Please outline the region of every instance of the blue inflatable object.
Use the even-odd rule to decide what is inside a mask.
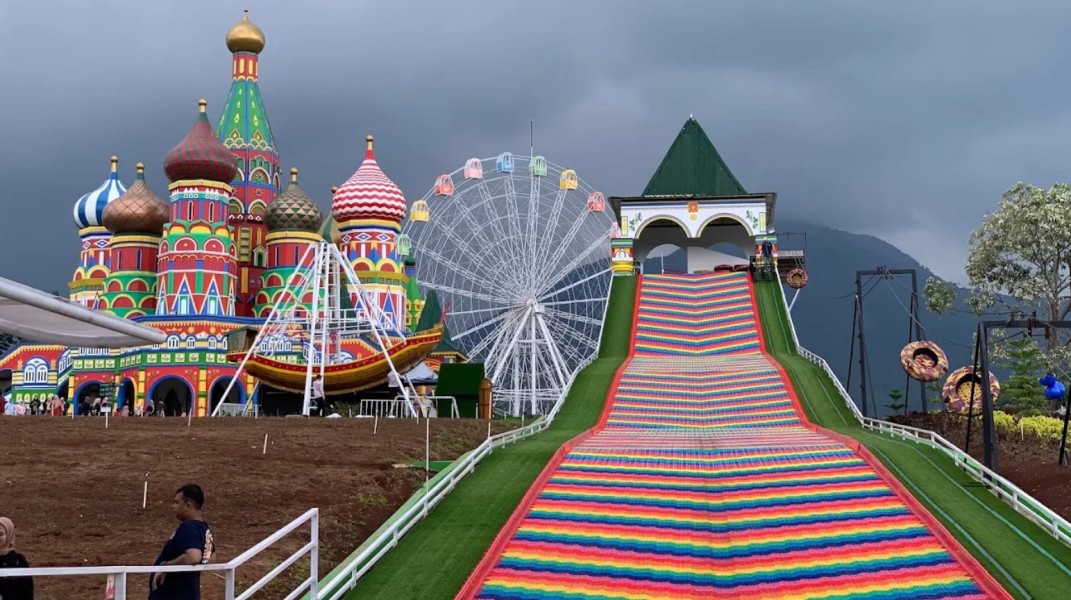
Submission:
[[[1039,384],[1045,387],[1044,392],[1045,397],[1050,400],[1055,400],[1062,399],[1066,394],[1066,389],[1064,384],[1056,380],[1054,373],[1050,373],[1037,381]]]

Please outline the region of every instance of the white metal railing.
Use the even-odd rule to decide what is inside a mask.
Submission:
[[[361,399],[360,402],[358,416],[365,417],[399,417],[403,418],[416,417],[417,415],[409,409],[409,403],[404,398],[400,400],[396,398],[390,398],[386,399]]]
[[[222,571],[224,575],[225,600],[247,600],[289,567],[307,555],[309,559],[309,575],[292,591],[286,596],[286,600],[293,600],[306,593],[314,600],[322,597],[318,589],[319,533],[319,514],[317,508],[313,508],[248,550],[226,563],[192,566],[113,566],[91,567],[51,567],[3,569],[3,577],[33,577],[108,576],[110,584],[114,583],[114,600],[127,600],[128,575],[135,574]],[[263,551],[305,524],[310,523],[310,541],[293,553],[268,573],[236,595],[236,573],[238,568]]]
[[[946,439],[935,432],[864,416],[825,360],[821,357],[799,345],[791,315],[786,312],[788,320],[787,325],[799,354],[822,369],[833,383],[840,396],[860,424],[865,428],[883,434],[888,434],[927,445],[949,456],[956,466],[962,469],[993,493],[1064,544],[1071,545],[1071,523],[1003,477],[990,469]],[[786,299],[782,285],[778,285],[783,303]]]
[[[255,404],[249,403],[222,403],[218,409],[218,414],[222,416],[257,416],[259,407]]]

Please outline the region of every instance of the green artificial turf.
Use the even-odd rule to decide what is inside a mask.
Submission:
[[[636,285],[635,277],[614,278],[598,359],[579,373],[559,414],[548,430],[518,443],[497,450],[478,465],[473,473],[461,481],[453,491],[361,580],[347,598],[374,599],[420,598],[429,600],[454,597],[543,468],[562,444],[595,425],[602,411],[615,372],[628,354]]]
[[[782,297],[774,282],[756,282],[756,292],[767,350],[786,370],[808,417],[815,424],[860,440],[959,541],[1016,598],[1059,599],[1071,598],[1071,550],[1014,510],[957,467],[946,455],[925,445],[878,434],[863,429],[854,418],[825,372],[798,354],[793,344]]]

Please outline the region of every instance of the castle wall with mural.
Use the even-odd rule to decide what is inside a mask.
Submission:
[[[109,173],[103,183],[77,200],[72,213],[82,245],[68,291],[72,301],[158,328],[168,335],[163,345],[114,350],[19,343],[0,358],[0,371],[11,371],[11,399],[22,404],[55,395],[72,400],[103,395],[139,413],[148,397],[167,414],[209,415],[218,402],[257,404],[260,387],[257,380],[245,373],[224,399],[239,366],[228,358],[228,334],[238,328],[260,327],[282,297],[295,272],[310,267],[308,247],[326,238],[336,243],[358,274],[366,291],[388,317],[387,325],[402,337],[416,328],[425,301],[416,284],[413,258],[400,228],[408,208],[403,194],[378,166],[371,136],[367,137],[364,162],[333,196],[331,220],[299,186],[297,168],[291,169],[288,187],[282,190],[280,160],[258,83],[265,34],[246,16],[227,33],[226,44],[232,55],[230,92],[215,127],[210,126],[207,103],[202,100],[192,129],[166,156],[162,165],[170,183],[166,194],[158,195],[145,184],[145,165],[137,163],[134,183],[123,185],[118,157],[111,157]],[[270,340],[274,357],[296,364],[310,353],[309,341],[299,336]],[[436,371],[441,363],[466,360],[446,336],[426,362]],[[372,345],[360,339],[343,340],[341,356],[355,361],[377,352]],[[294,300],[310,306],[311,296]]]

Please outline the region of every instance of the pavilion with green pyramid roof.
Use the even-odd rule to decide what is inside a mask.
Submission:
[[[631,275],[654,249],[666,244],[674,245],[687,253],[689,273],[717,268],[751,268],[763,266],[762,247],[769,241],[777,271],[784,273],[803,264],[802,252],[778,253],[774,217],[777,193],[749,193],[733,173],[694,116],[689,116],[640,196],[609,198],[618,220],[619,232],[612,241],[613,270],[616,275]],[[711,245],[729,243],[741,248],[746,258],[742,259],[711,250]]]

